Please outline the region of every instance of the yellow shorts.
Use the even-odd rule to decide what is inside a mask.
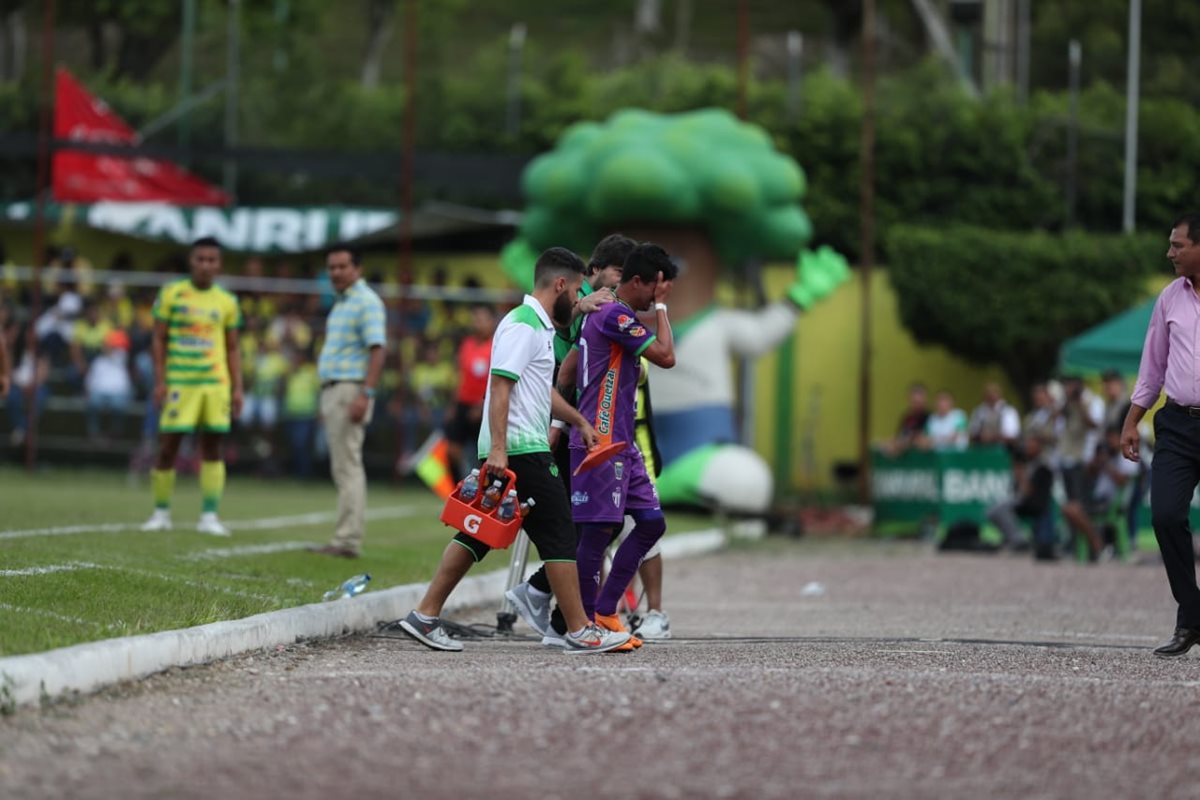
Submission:
[[[228,385],[198,386],[180,386],[168,384],[167,397],[159,420],[159,431],[166,433],[180,433],[198,431],[222,433],[229,433],[231,425],[231,391]]]

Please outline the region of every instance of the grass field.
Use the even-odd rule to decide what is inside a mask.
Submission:
[[[368,527],[363,557],[354,562],[306,553],[305,547],[329,540],[336,500],[332,485],[230,478],[221,516],[235,531],[229,539],[197,534],[193,527],[201,503],[195,479],[180,478],[173,508],[175,531],[147,534],[137,530],[150,508],[148,486],[132,484],[125,473],[63,470],[34,474],[0,469],[0,656],[33,652],[100,639],[174,629],[320,601],[323,593],[355,573],[370,572],[373,589],[428,580],[451,532],[437,520],[441,504],[427,491],[381,484],[370,487]],[[672,533],[713,526],[712,520],[702,516],[670,515]],[[506,567],[507,555],[489,557],[488,569]]]

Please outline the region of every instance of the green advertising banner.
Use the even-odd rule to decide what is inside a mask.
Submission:
[[[960,452],[912,451],[893,458],[877,451],[872,456],[872,498],[877,528],[885,531],[916,527],[927,521],[943,526],[962,520],[970,520],[984,525],[988,507],[1009,498],[1012,490],[1011,462],[1007,451],[1002,448],[978,448]]]

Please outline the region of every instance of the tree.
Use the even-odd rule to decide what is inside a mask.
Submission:
[[[939,344],[970,361],[998,363],[1023,393],[1034,383],[1050,376],[1056,367],[1059,345],[1068,338],[1129,307],[1144,296],[1146,279],[1162,263],[1163,237],[1089,234],[1077,232],[1063,234],[1000,232],[982,228],[957,226],[937,228],[894,225],[888,236],[889,274],[898,294],[901,319],[919,342]]]

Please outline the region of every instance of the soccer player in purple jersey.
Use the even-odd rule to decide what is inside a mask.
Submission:
[[[674,345],[665,302],[677,271],[665,249],[653,244],[639,244],[626,258],[620,283],[616,292],[617,302],[607,304],[586,317],[578,344],[577,392],[580,412],[598,432],[602,443],[624,441],[627,447],[605,462],[572,478],[572,515],[580,531],[577,561],[585,613],[593,614],[597,624],[612,630],[625,630],[616,613],[617,603],[645,556],[666,530],[659,499],[636,443],[635,418],[640,356],[665,369],[675,364]],[[633,531],[617,550],[607,580],[600,587],[600,574],[605,551],[619,530],[627,513],[636,522]],[[578,467],[589,451],[578,431],[571,431],[572,471]],[[656,314],[656,332],[649,331],[636,316],[653,308]]]

